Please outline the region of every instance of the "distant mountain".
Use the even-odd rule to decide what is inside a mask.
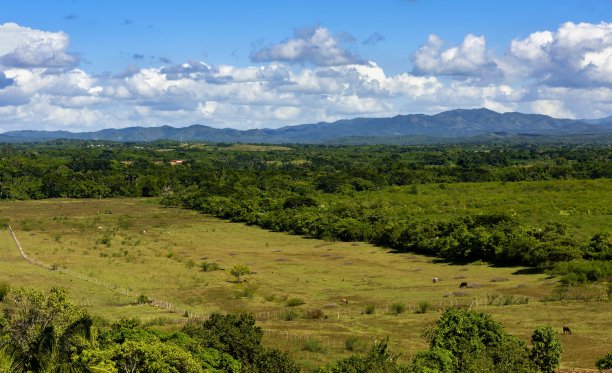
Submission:
[[[330,123],[324,122],[283,127],[276,129],[256,129],[243,131],[229,128],[219,129],[203,125],[195,125],[179,128],[169,126],[155,127],[132,127],[120,129],[109,129],[93,132],[74,133],[63,131],[12,131],[0,135],[0,141],[9,142],[37,141],[59,139],[101,140],[131,142],[144,142],[164,139],[189,141],[263,143],[354,143],[363,138],[363,143],[397,143],[396,139],[405,138],[411,142],[453,142],[461,138],[491,137],[489,135],[501,134],[505,137],[512,136],[544,135],[549,136],[612,134],[612,117],[591,121],[582,120],[556,119],[545,115],[514,113],[499,113],[486,109],[473,109],[471,110],[454,110],[432,115],[417,114],[396,116],[389,118],[361,118],[342,120]]]

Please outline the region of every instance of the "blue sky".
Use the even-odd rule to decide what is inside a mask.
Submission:
[[[269,127],[362,116],[384,116],[413,113],[432,113],[455,108],[487,107],[497,111],[517,111],[546,114],[558,117],[591,118],[612,115],[612,0],[503,1],[465,0],[295,1],[114,1],[14,1],[0,12],[0,132],[19,129],[49,129],[92,130],[110,127],[206,124],[218,127],[248,128]]]

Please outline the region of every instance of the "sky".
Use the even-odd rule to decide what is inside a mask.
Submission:
[[[0,132],[28,129],[43,130],[95,131],[104,128],[170,125],[180,127],[195,124],[242,129],[267,128],[359,117],[382,117],[418,113],[431,114],[454,109],[486,108],[500,112],[538,113],[560,118],[600,118],[612,115],[612,0],[370,0],[198,1],[0,0],[0,41]]]

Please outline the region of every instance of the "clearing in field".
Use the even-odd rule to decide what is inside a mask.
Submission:
[[[52,270],[35,266],[22,259],[7,229],[0,231],[0,279],[13,285],[46,289],[56,284],[67,289],[73,300],[101,318],[138,317],[149,323],[170,327],[186,321],[184,310],[199,316],[215,312],[250,312],[266,332],[266,343],[290,351],[306,369],[350,354],[345,348],[347,338],[356,337],[355,349],[378,338],[389,336],[404,351],[406,360],[427,346],[421,332],[439,317],[439,310],[459,303],[489,313],[503,324],[508,332],[527,341],[536,325],[550,324],[561,332],[563,324],[571,327],[573,335],[559,335],[564,347],[562,367],[592,368],[596,357],[608,352],[612,339],[609,317],[612,312],[611,302],[597,301],[606,291],[595,288],[582,289],[575,297],[588,299],[553,301],[557,281],[542,274],[532,274],[523,268],[496,268],[486,265],[452,265],[419,255],[394,253],[368,244],[331,242],[304,238],[224,221],[189,211],[159,207],[156,200],[136,199],[107,200],[52,200],[21,202],[3,202],[0,206],[0,216],[8,219],[27,254],[51,266]],[[139,295],[170,303],[179,313],[148,305],[137,305]],[[238,280],[229,271],[235,265],[245,265],[252,271]],[[303,345],[317,341],[323,352],[308,351]],[[74,274],[91,279],[86,282]],[[458,288],[463,281],[468,287]]]

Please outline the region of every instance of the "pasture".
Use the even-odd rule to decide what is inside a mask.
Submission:
[[[605,300],[606,289],[595,287],[576,290],[575,297],[587,300],[556,300],[557,280],[519,267],[502,268],[479,264],[457,265],[436,262],[433,258],[410,254],[399,254],[364,243],[329,242],[274,232],[221,220],[190,211],[160,207],[155,199],[97,199],[93,200],[56,200],[4,202],[0,204],[0,217],[12,226],[24,250],[32,257],[52,266],[54,271],[35,266],[22,259],[7,229],[0,230],[0,282],[9,282],[13,287],[26,286],[43,289],[56,285],[66,288],[74,302],[83,306],[101,322],[127,316],[164,328],[179,326],[187,320],[183,312],[173,313],[161,308],[135,304],[139,295],[172,303],[177,308],[201,315],[217,312],[252,312],[266,333],[264,343],[290,351],[305,368],[311,368],[352,353],[345,350],[346,338],[356,337],[365,343],[389,336],[407,359],[427,346],[421,333],[439,317],[439,310],[450,305],[463,304],[489,313],[506,327],[506,331],[527,341],[536,325],[549,324],[558,330],[564,347],[562,368],[593,368],[596,357],[606,354],[612,344],[611,303]],[[130,290],[126,295],[70,275],[64,269]],[[598,227],[605,226],[606,206],[593,202],[590,212],[575,210],[585,215],[593,215]],[[238,284],[229,272],[229,268],[239,264],[248,266],[253,272]],[[219,264],[220,270],[207,272],[202,270],[203,262]],[[573,335],[561,335],[563,324],[571,327]],[[418,196],[426,196],[427,190],[439,186],[426,186]],[[556,210],[565,211],[565,206],[552,204]],[[459,289],[460,282],[467,282],[469,287]]]

